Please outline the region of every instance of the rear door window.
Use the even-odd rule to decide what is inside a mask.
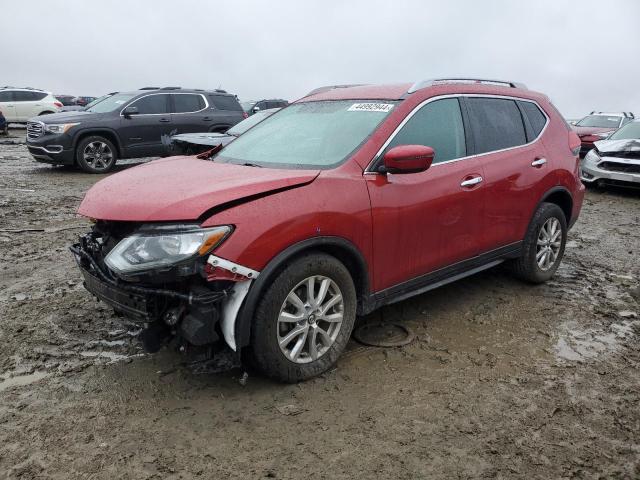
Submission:
[[[143,97],[133,102],[130,106],[134,106],[138,108],[139,114],[163,114],[169,112],[168,102],[169,96],[168,94],[156,94]]]
[[[205,108],[205,102],[202,96],[197,94],[173,94],[174,106],[174,113],[185,113],[196,112],[201,110]]]
[[[391,141],[384,152],[398,145],[422,145],[431,147],[435,150],[434,164],[466,156],[465,132],[459,102],[455,97],[431,102],[425,105],[413,115]]]
[[[15,91],[14,93],[14,97],[15,101],[20,102],[35,101],[36,97],[35,92],[23,91]]]
[[[538,137],[546,124],[547,120],[545,116],[540,109],[535,103],[523,101],[517,101],[523,113],[527,118],[532,131],[528,136],[528,140],[531,141]]]
[[[527,144],[523,120],[515,101],[507,99],[475,97],[470,97],[466,99],[468,107],[469,118],[475,143],[475,153],[479,154]]]
[[[233,97],[228,95],[210,95],[209,97],[216,109],[223,110],[238,111],[242,111],[241,107],[237,100]]]

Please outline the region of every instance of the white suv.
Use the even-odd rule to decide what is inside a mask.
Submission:
[[[63,105],[50,92],[29,88],[0,87],[0,108],[8,123],[26,123],[29,118],[41,115],[59,112]]]

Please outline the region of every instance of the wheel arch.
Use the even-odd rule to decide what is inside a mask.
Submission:
[[[567,225],[571,225],[573,206],[573,199],[569,190],[562,186],[558,186],[551,189],[545,193],[536,208],[536,211],[542,202],[555,204],[559,206],[565,215],[565,218]]]
[[[122,152],[123,152],[121,144],[118,136],[115,131],[108,129],[89,129],[78,132],[74,138],[73,145],[74,153],[79,143],[86,137],[96,135],[105,137],[113,143],[117,150],[118,158],[123,158]],[[75,161],[75,154],[74,159]]]
[[[235,338],[239,349],[249,345],[253,323],[254,313],[262,294],[276,276],[292,261],[308,253],[317,252],[325,253],[333,256],[343,263],[350,273],[355,285],[358,302],[357,313],[362,314],[368,313],[371,304],[369,274],[366,262],[360,250],[351,242],[341,237],[329,236],[325,237],[316,237],[299,242],[287,248],[273,258],[262,270],[249,291],[238,313],[235,324]]]

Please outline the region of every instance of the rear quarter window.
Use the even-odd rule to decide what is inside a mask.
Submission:
[[[475,144],[475,153],[479,154],[494,151],[526,144],[527,142],[523,120],[515,101],[507,99],[471,97],[467,99],[469,118],[473,133]]]
[[[529,140],[530,141],[538,137],[546,124],[547,120],[545,116],[540,109],[535,103],[523,101],[519,101],[518,103],[523,113],[527,118],[532,130]]]
[[[235,111],[243,111],[239,103],[233,96],[225,95],[209,95],[211,102],[215,108],[220,110]]]

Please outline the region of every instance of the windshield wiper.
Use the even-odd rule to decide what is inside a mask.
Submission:
[[[241,164],[244,166],[254,167],[263,168],[263,167],[264,166],[253,163],[251,163],[250,164],[249,162]]]

